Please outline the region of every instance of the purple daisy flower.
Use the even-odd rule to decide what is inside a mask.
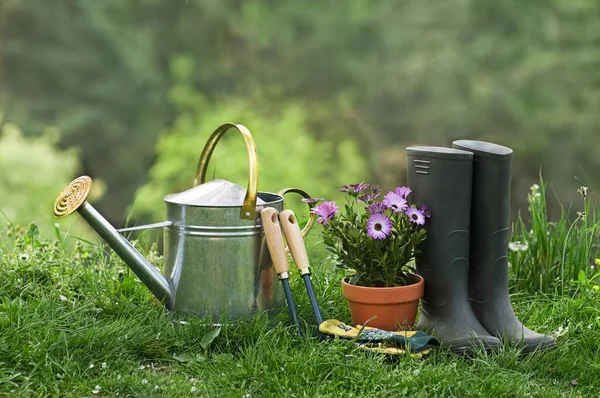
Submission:
[[[333,219],[337,213],[339,215],[339,207],[337,206],[335,201],[326,201],[316,206],[311,209],[311,212],[320,216],[316,221],[323,224],[323,225],[327,225],[329,221]]]
[[[350,188],[356,193],[359,193],[363,191],[369,187],[369,184],[364,184],[366,183],[362,182],[358,184],[350,184],[349,187]]]
[[[363,182],[360,183],[356,184],[343,185],[341,190],[339,191],[342,192],[352,194],[357,194],[363,191],[370,186],[368,185],[370,184],[366,184]]]
[[[369,204],[379,196],[379,194],[374,194],[373,193],[364,195],[358,197],[358,200],[366,204]]]
[[[432,213],[431,212],[429,208],[425,205],[422,205],[420,210],[426,218],[431,218]]]
[[[425,217],[423,213],[415,206],[412,206],[406,210],[406,214],[411,222],[412,222],[418,225],[424,225],[425,223]]]
[[[388,209],[388,207],[382,202],[376,202],[366,207],[367,210],[370,214],[381,213]]]
[[[381,191],[381,189],[380,185],[376,184],[371,184],[371,190],[373,194],[379,195]]]
[[[388,217],[380,213],[377,213],[370,216],[367,223],[367,231],[369,236],[374,239],[384,239],[391,233],[392,229],[392,223]]]
[[[403,187],[397,187],[394,192],[399,196],[403,198],[404,199],[406,199],[408,195],[412,192],[411,188],[410,188],[406,186],[401,186]]]
[[[393,192],[389,192],[385,196],[383,202],[387,207],[392,209],[396,214],[408,208],[408,204],[405,199]]]
[[[312,198],[301,198],[302,202],[309,203],[317,203],[324,200],[324,198],[314,198],[310,197]]]

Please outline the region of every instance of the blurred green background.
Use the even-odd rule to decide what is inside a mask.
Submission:
[[[42,228],[52,228],[50,213],[55,196],[72,178],[84,173],[95,179],[93,204],[115,225],[161,220],[163,195],[190,188],[201,149],[213,130],[225,121],[245,124],[256,138],[260,164],[259,190],[273,191],[290,186],[302,187],[315,196],[335,198],[339,185],[366,180],[390,188],[405,182],[405,147],[409,145],[449,145],[455,139],[468,138],[494,142],[514,148],[512,209],[526,212],[528,187],[537,181],[540,170],[564,203],[577,199],[576,189],[583,183],[594,190],[600,182],[600,4],[597,0],[548,0],[544,1],[488,0],[373,1],[349,0],[332,2],[285,0],[113,0],[91,1],[0,0],[0,208],[13,223],[38,222]],[[245,185],[246,161],[242,138],[230,132],[216,150],[209,173]]]

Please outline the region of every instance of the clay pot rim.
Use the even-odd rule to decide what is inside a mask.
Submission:
[[[413,302],[423,297],[424,289],[424,279],[420,275],[414,274],[409,274],[417,278],[416,282],[410,285],[390,287],[367,287],[354,285],[350,284],[346,281],[347,277],[342,279],[342,292],[344,297],[349,301],[368,304],[392,304]]]

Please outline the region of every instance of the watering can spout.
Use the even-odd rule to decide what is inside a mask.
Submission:
[[[139,252],[96,210],[86,201],[91,189],[92,181],[90,177],[82,176],[71,182],[59,195],[55,203],[53,213],[54,217],[59,218],[65,217],[77,210],[84,219],[133,271],[158,299],[164,303],[167,308],[172,308],[173,293],[170,284],[166,278]]]

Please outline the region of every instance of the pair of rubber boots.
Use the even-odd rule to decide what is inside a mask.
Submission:
[[[416,259],[416,270],[425,280],[425,290],[417,328],[433,334],[454,352],[470,353],[481,348],[489,352],[508,344],[522,346],[524,352],[547,349],[555,346],[554,340],[549,336],[536,333],[522,325],[513,311],[508,292],[508,255],[512,150],[504,146],[478,141],[461,140],[453,142],[453,148],[435,147],[410,147],[406,149],[408,182],[413,191],[413,202],[427,205],[432,214],[426,226],[427,238],[420,246]]]

